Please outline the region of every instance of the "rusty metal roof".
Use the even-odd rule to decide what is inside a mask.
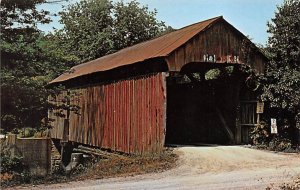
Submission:
[[[101,71],[105,71],[113,69],[118,67],[132,64],[144,61],[148,59],[168,56],[172,52],[185,43],[190,39],[202,31],[209,27],[213,23],[218,20],[222,19],[224,17],[220,16],[184,27],[175,31],[151,40],[144,42],[138,44],[121,50],[115,53],[107,55],[91,61],[75,66],[71,68],[71,72],[67,72],[61,75],[49,83],[56,83],[65,81],[74,78],[90,74]]]

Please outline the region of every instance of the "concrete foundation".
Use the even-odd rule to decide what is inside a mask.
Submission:
[[[5,144],[9,149],[11,153],[11,156],[22,156],[23,158],[23,162],[28,168],[31,175],[40,176],[44,176],[50,173],[51,167],[51,139],[49,138],[17,138],[17,135],[11,134],[9,134]]]

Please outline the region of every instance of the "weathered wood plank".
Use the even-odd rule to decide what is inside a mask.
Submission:
[[[76,142],[122,152],[139,154],[150,153],[155,153],[164,146],[164,139],[162,134],[157,134],[157,132],[161,133],[166,121],[164,117],[166,111],[165,106],[166,81],[164,73],[158,73],[121,81],[113,83],[86,87],[87,88],[73,89],[80,95],[71,101],[71,104],[75,104],[80,107],[79,114],[72,112],[70,114],[69,140]],[[62,139],[63,129],[61,126],[62,119],[54,116],[49,110],[49,117],[53,117],[57,120],[53,123],[54,127],[52,131],[52,138]],[[62,98],[63,92],[58,98]]]

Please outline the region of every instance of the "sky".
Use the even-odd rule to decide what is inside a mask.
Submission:
[[[266,44],[268,38],[267,27],[267,22],[271,20],[274,16],[274,12],[277,10],[276,6],[282,4],[284,0],[137,0],[142,5],[147,5],[151,11],[152,10],[157,9],[157,19],[176,29],[214,17],[221,16],[245,35],[250,37],[254,43],[258,43],[262,45]],[[68,2],[53,4],[48,4],[39,7],[43,9],[48,10],[52,13],[56,13],[62,10],[62,6],[65,5],[76,2],[76,0],[69,0]],[[43,25],[38,28],[44,31],[49,32],[53,31],[53,28],[61,28],[58,17],[52,17],[53,22],[47,25]],[[127,2],[130,0],[125,0],[123,1]],[[115,3],[117,0],[113,0]]]

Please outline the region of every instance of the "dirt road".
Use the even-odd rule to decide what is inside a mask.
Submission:
[[[143,175],[132,177],[127,177],[97,180],[92,180],[45,186],[32,187],[35,189],[77,189],[81,190],[102,189],[117,189],[121,190],[126,189],[132,189],[136,190],[145,189],[163,189],[167,190],[180,189],[200,189],[211,190],[216,189],[220,190],[231,189],[264,189],[269,186],[274,186],[276,190],[279,184],[290,181],[292,177],[300,174],[300,154],[279,154],[235,146],[219,146],[217,147],[184,147],[176,148],[175,152],[180,155],[178,166],[168,171],[161,173]]]

